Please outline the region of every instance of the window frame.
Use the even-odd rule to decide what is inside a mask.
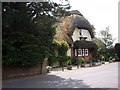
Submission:
[[[85,56],[88,56],[88,52],[89,54],[88,49],[85,49],[85,54],[84,52]]]
[[[78,56],[83,56],[82,49],[78,49]]]
[[[77,49],[74,49],[74,53],[75,51],[74,55],[77,56],[78,52],[77,53]]]

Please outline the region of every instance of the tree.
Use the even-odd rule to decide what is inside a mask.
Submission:
[[[105,56],[105,60],[108,60],[110,56],[115,56],[115,53],[113,53],[114,51],[113,47],[114,37],[113,39],[112,34],[109,33],[109,29],[110,27],[109,26],[104,29],[106,30],[102,30],[100,31],[101,37],[102,42],[106,45],[105,46],[103,54]]]
[[[115,46],[115,50],[117,55],[119,59],[120,62],[120,43],[116,43]]]
[[[101,37],[101,39],[104,43],[106,48],[110,48],[114,46],[112,45],[114,41],[114,40],[112,36],[109,32],[109,26],[104,29],[106,30],[102,30],[100,31]]]
[[[59,9],[65,10],[57,4],[56,3],[46,2],[29,2],[31,3],[23,2],[3,2],[2,6],[2,10],[3,14],[2,16],[3,26],[2,24],[3,32],[2,38],[3,40],[3,49],[2,47],[3,53],[3,60],[2,62],[3,66],[32,66],[36,64],[41,63],[44,59],[49,57],[51,49],[52,42],[55,34],[55,30],[56,16],[53,14],[57,14],[57,12]],[[62,11],[61,13],[63,13]]]
[[[92,31],[95,37],[96,34],[94,25],[91,25],[93,31]]]
[[[99,49],[105,50],[103,49],[105,49],[105,45],[101,40],[96,37],[95,37],[93,41],[93,42],[97,44],[98,48]]]
[[[57,50],[58,54],[57,56],[52,55],[52,57],[48,59],[49,61],[52,59],[54,59],[54,61],[53,63],[57,61],[59,62],[61,67],[62,67],[62,71],[64,71],[64,65],[66,62],[68,58],[69,57],[65,54],[67,54],[67,50],[69,49],[69,46],[67,42],[63,40],[62,41],[54,40],[53,41],[52,48],[55,50]],[[54,51],[54,53],[55,53],[55,52]],[[51,63],[52,62],[50,62],[50,63]],[[52,61],[53,61],[53,60],[52,60]]]
[[[93,41],[95,44],[96,42],[96,44],[98,47],[98,52],[97,59],[102,59],[100,58],[102,53],[103,55],[105,51],[105,45],[101,40],[96,37],[95,37]]]

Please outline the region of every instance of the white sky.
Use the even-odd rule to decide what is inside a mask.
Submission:
[[[76,10],[80,11],[87,20],[93,25],[94,25],[97,38],[99,35],[99,31],[103,30],[107,27],[110,26],[110,33],[112,34],[113,38],[117,38],[116,39],[114,43],[118,42],[118,1],[120,0],[69,0],[70,2],[71,7],[72,5],[71,10]],[[56,1],[58,0],[54,0],[52,1]]]
[[[72,6],[71,10],[79,10],[88,21],[93,25],[94,25],[96,33],[97,38],[99,35],[99,31],[103,30],[108,26],[110,26],[110,33],[112,34],[113,38],[116,38],[115,43],[118,42],[118,1],[120,0],[70,0],[70,5]]]

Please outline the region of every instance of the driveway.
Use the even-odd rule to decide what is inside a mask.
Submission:
[[[16,80],[12,80],[4,81],[3,84],[3,88],[118,88],[118,64],[117,62],[115,63],[107,63],[100,66],[95,67],[81,68],[79,69],[73,68],[73,70],[65,70],[64,72],[57,70],[59,71],[52,71],[46,75],[40,75],[31,77],[21,78]]]

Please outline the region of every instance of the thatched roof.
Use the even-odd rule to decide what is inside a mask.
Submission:
[[[83,16],[78,10],[73,10],[69,12],[71,15],[74,14],[78,15]]]
[[[69,30],[71,33],[72,34],[74,32],[75,28],[88,30],[92,38],[94,37],[92,30],[92,28],[89,22],[82,16],[76,15],[71,23],[71,25],[69,29]]]
[[[92,28],[90,24],[79,11],[75,10],[73,11],[71,11],[69,16],[63,17],[61,18],[59,23],[58,24],[57,31],[55,37],[55,39],[60,40],[64,40],[68,42],[70,44],[74,43],[73,42],[73,40],[71,36],[72,36],[75,29],[75,28],[88,30],[89,31],[92,38],[94,37],[92,30]]]

